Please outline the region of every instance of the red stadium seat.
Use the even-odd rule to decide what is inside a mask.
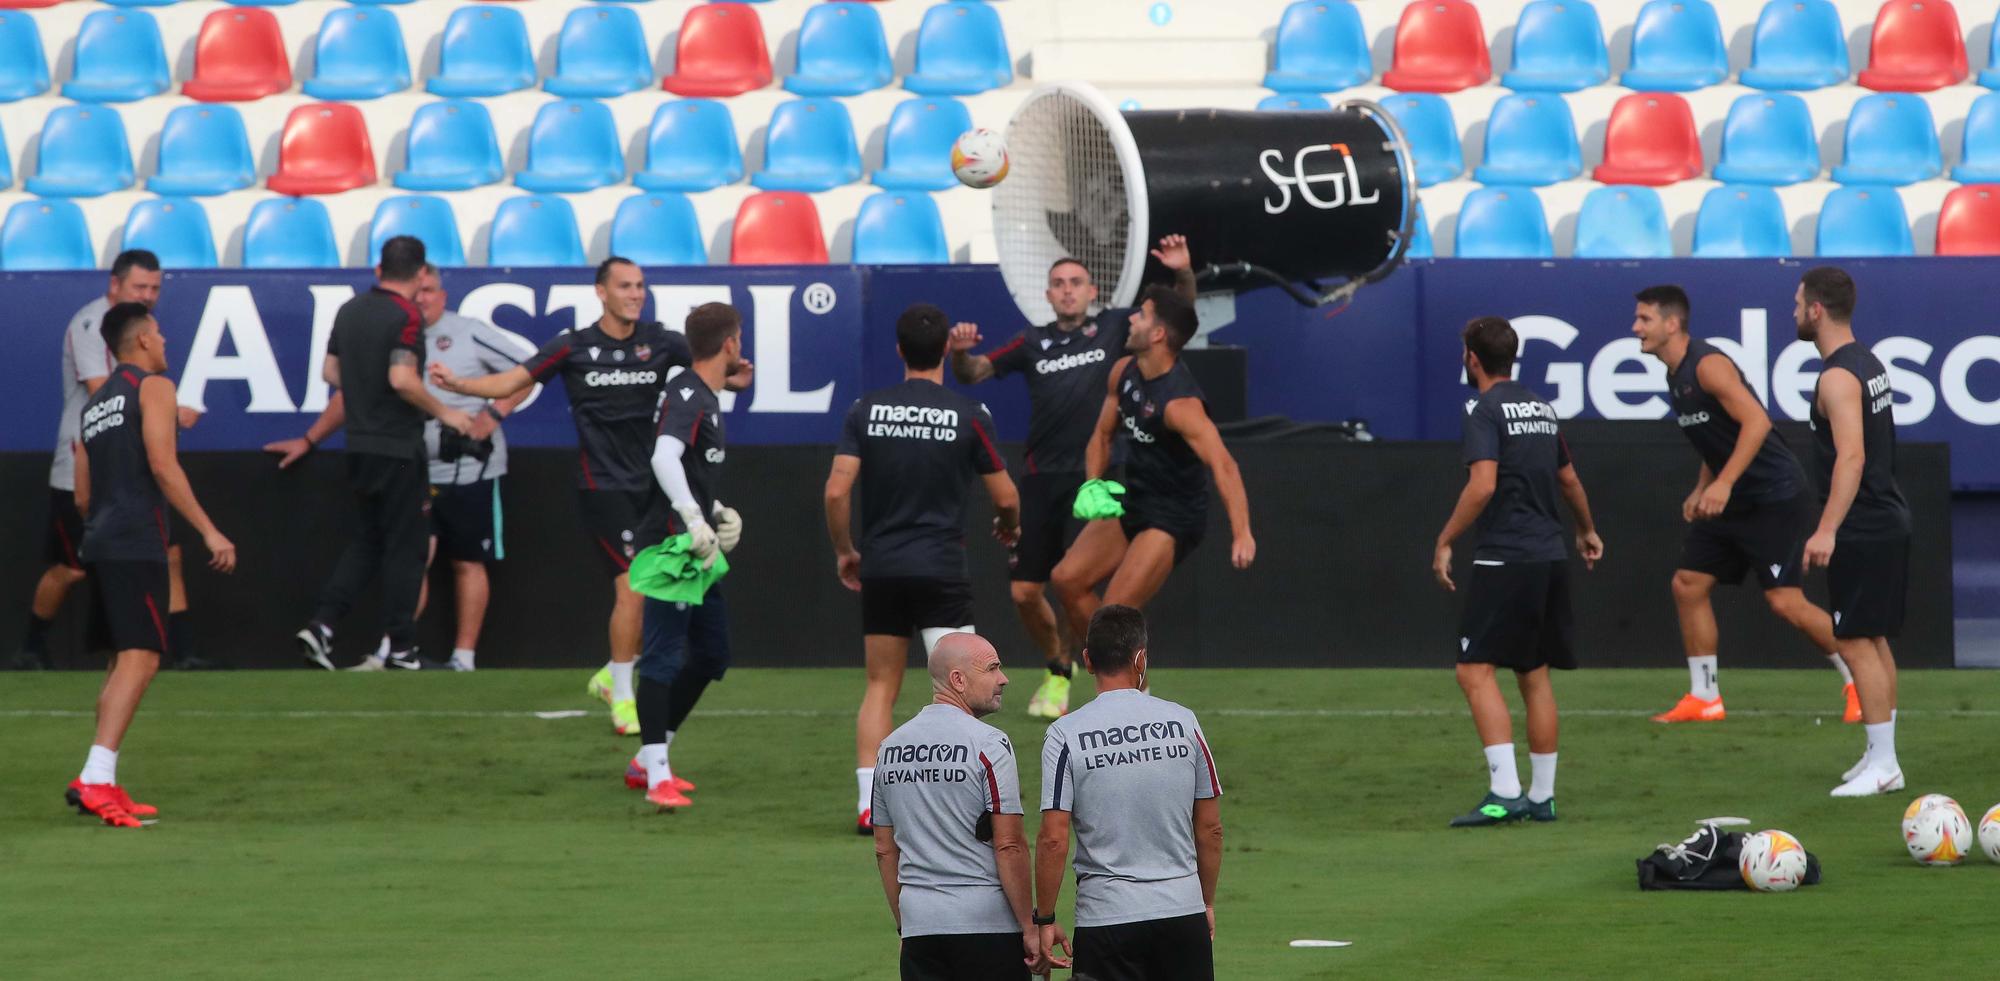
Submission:
[[[342,103],[312,103],[296,107],[287,118],[282,135],[278,170],[267,182],[271,190],[293,196],[334,193],[375,183],[377,179],[373,150],[363,116],[354,106]]]
[[[1492,77],[1491,61],[1483,28],[1476,6],[1466,0],[1417,0],[1404,9],[1395,35],[1392,67],[1384,73],[1383,84],[1398,91],[1451,92],[1482,84]]]
[[[1700,176],[1704,166],[1701,146],[1688,103],[1679,96],[1666,93],[1635,93],[1621,98],[1613,107],[1606,128],[1603,162],[1593,171],[1592,178],[1606,184],[1665,185]]]
[[[1960,186],[1948,194],[1941,207],[1937,224],[1936,255],[2000,255],[2000,184],[1982,184]]]
[[[50,7],[64,1],[62,0],[0,0],[0,9],[29,9]]]
[[[1923,92],[1962,82],[1968,75],[1968,60],[1958,19],[1949,0],[1889,0],[1879,10],[1871,36],[1869,65],[1856,79],[1861,86],[1880,91]]]
[[[675,72],[663,80],[662,88],[680,95],[694,97],[727,97],[769,85],[774,75],[758,15],[744,3],[709,3],[690,9],[684,18],[677,42]]]
[[[816,208],[810,196],[801,192],[774,191],[757,193],[744,200],[736,215],[731,237],[730,263],[737,264],[823,264],[828,262],[828,253]]]
[[[275,15],[263,8],[229,7],[213,11],[204,19],[195,46],[194,71],[182,90],[190,98],[209,102],[250,101],[291,88],[292,79],[285,42]]]

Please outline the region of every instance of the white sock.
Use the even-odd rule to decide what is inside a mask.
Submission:
[[[78,778],[85,784],[116,784],[116,775],[117,751],[93,744],[89,749],[86,763]]]
[[[1838,653],[1827,655],[1828,659],[1841,677],[1844,685],[1852,685],[1854,680],[1850,670]]]
[[[390,652],[390,642],[386,634],[379,643],[378,647],[372,656],[375,660],[385,660]]]
[[[1529,801],[1539,803],[1549,800],[1554,796],[1555,779],[1558,753],[1541,754],[1530,752],[1529,757],[1531,769],[1531,783],[1527,794]]]
[[[1894,729],[1895,723],[1893,719],[1889,722],[1865,725],[1867,744],[1867,759],[1871,767],[1887,770],[1900,769],[1896,757]]]
[[[452,659],[469,667],[475,666],[476,653],[474,649],[461,647],[453,649]]]
[[[1514,755],[1514,744],[1509,743],[1486,746],[1484,752],[1489,770],[1489,789],[1494,795],[1504,798],[1517,798],[1522,794],[1517,765]]]
[[[611,662],[608,666],[612,676],[613,698],[614,703],[634,700],[634,668],[636,662],[628,661],[626,662]]]
[[[858,789],[857,813],[868,811],[871,807],[872,785],[874,767],[860,767],[855,770]]]
[[[1690,693],[1699,699],[1711,701],[1719,697],[1717,655],[1690,656],[1687,660],[1690,677]]]
[[[669,761],[669,746],[674,734],[669,732],[662,743],[644,745],[640,748],[639,761],[646,770],[648,791],[662,783],[672,779],[672,773]]]

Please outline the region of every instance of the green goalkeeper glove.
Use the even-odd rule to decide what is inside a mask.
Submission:
[[[1078,490],[1073,505],[1073,517],[1088,521],[1121,517],[1125,510],[1116,497],[1125,493],[1125,487],[1118,482],[1105,479],[1092,479],[1083,483]]]

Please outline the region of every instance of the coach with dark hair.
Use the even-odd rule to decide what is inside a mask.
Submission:
[[[350,543],[322,594],[314,617],[297,635],[305,659],[331,671],[332,628],[352,607],[358,595],[379,572],[383,579],[389,668],[415,669],[424,665],[417,657],[415,615],[426,560],[428,468],[422,435],[426,415],[464,435],[473,425],[467,413],[443,405],[424,385],[424,317],[415,302],[427,256],[421,240],[398,235],[384,243],[376,271],[378,285],[345,303],[336,314],[323,369],[325,381],[341,390],[347,411],[347,467],[358,519],[358,537]]]

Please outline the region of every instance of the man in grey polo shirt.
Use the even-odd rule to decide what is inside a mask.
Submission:
[[[1200,725],[1191,710],[1143,691],[1148,666],[1145,619],[1137,608],[1114,604],[1101,607],[1091,618],[1083,648],[1084,665],[1096,677],[1097,693],[1091,702],[1049,725],[1043,751],[1042,822],[1036,849],[1036,910],[1054,910],[1075,824],[1077,900],[1074,974],[1097,981],[1212,981],[1215,894],[1222,851],[1219,779]],[[1070,947],[1052,916],[1037,915],[1045,951],[1053,957],[1054,947]]]
[[[999,711],[1007,680],[992,644],[972,633],[944,634],[929,656],[934,702],[883,740],[878,749],[870,803],[877,858],[886,896],[903,938],[900,966],[903,981],[1019,981],[1046,971],[1030,901],[1030,870],[1014,754],[1005,733],[977,719]]]

